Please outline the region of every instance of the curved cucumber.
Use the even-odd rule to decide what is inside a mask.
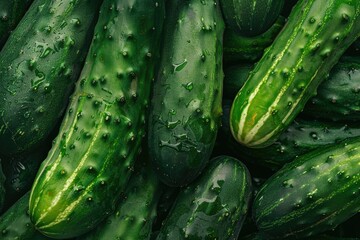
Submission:
[[[10,33],[17,25],[21,19],[25,14],[33,0],[0,0],[0,51],[1,49],[5,43]]]
[[[338,63],[334,67],[331,71],[328,78],[319,86],[317,95],[309,100],[305,106],[301,115],[310,119],[318,118],[320,119],[346,122],[359,121],[360,117],[360,56],[355,57],[342,57]]]
[[[343,53],[360,34],[360,0],[305,0],[297,3],[292,11],[287,23],[276,39],[263,56],[233,102],[230,119],[233,136],[239,142],[247,146],[256,148],[268,146],[276,141],[282,131],[286,129],[303,108],[308,99],[313,96],[318,86],[336,63]]]
[[[252,195],[251,178],[247,168],[239,160],[226,156],[219,156],[211,161],[201,176],[185,188],[181,190],[167,218],[166,218],[158,236],[156,240],[169,239],[217,239],[222,240],[233,239],[237,239],[249,207],[250,200]]]
[[[31,151],[45,141],[60,119],[67,105],[69,96],[73,90],[75,82],[79,76],[91,39],[93,29],[101,1],[93,0],[76,1],[72,0],[35,0],[24,17],[13,32],[0,53],[0,98],[4,100],[0,104],[0,113],[2,118],[0,126],[0,152],[4,155],[11,155],[26,151]]]
[[[222,38],[224,27],[220,8],[215,0],[186,0],[184,1],[171,1],[167,10],[168,18],[166,24],[162,57],[159,69],[159,73],[154,85],[150,112],[149,131],[148,137],[150,156],[154,166],[162,181],[171,186],[184,186],[196,178],[207,163],[210,157],[216,137],[218,127],[220,123],[223,74],[222,69]]]
[[[227,27],[240,34],[240,35],[250,37],[258,35],[267,31],[276,20],[279,16],[281,11],[284,4],[284,0],[220,0],[221,5],[224,17]]]
[[[43,235],[36,230],[30,219],[28,212],[28,204],[29,200],[30,192],[29,192],[22,196],[19,200],[13,204],[13,206],[0,216],[0,240],[12,240],[16,239],[23,240],[49,240],[51,239]]]
[[[149,100],[151,82],[154,77],[155,65],[160,54],[159,45],[164,17],[164,5],[162,1],[156,0],[105,0],[101,8],[99,20],[95,28],[95,35],[82,72],[66,114],[55,142],[46,159],[42,164],[34,183],[30,199],[30,216],[36,227],[44,234],[54,238],[66,238],[75,237],[89,231],[108,216],[114,210],[115,204],[124,190],[131,174],[135,159],[139,154],[141,144],[145,134],[146,120],[146,110]]]
[[[153,171],[149,166],[141,166],[131,177],[125,191],[124,195],[116,209],[114,214],[107,218],[104,223],[98,226],[95,230],[88,233],[87,235],[79,237],[79,240],[106,240],[113,239],[136,240],[144,240],[149,239],[152,231],[152,225],[156,215],[156,208],[161,192],[161,185],[159,180]]]
[[[332,146],[318,149],[304,155],[284,167],[265,182],[255,198],[253,205],[253,214],[259,231],[269,239],[292,237],[292,239],[302,237],[306,237],[332,229],[360,211],[360,200],[359,196],[360,176],[360,136]]]
[[[224,44],[223,48],[224,54],[224,62],[227,66],[229,63],[242,62],[254,62],[260,59],[264,53],[265,49],[270,46],[283,27],[285,23],[285,17],[280,16],[274,24],[265,32],[259,35],[252,37],[245,37],[240,35],[234,31],[228,28],[225,29],[224,36]]]

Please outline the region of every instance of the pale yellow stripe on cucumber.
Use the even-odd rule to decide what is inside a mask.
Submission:
[[[245,134],[244,139],[242,137],[245,124],[245,120],[247,117],[248,111],[250,104],[252,101],[257,95],[260,89],[266,81],[262,80],[251,94],[248,101],[241,114],[241,117],[238,126],[238,131],[237,138],[245,144],[249,143]],[[298,24],[296,28],[292,33],[291,37],[288,40],[285,46],[281,52],[277,55],[275,60],[274,60],[272,65],[269,69],[265,75],[266,76],[262,79],[268,79],[271,74],[284,55],[285,53],[289,48],[294,39],[301,28],[301,24]],[[307,14],[310,9],[308,7],[302,16],[301,21],[302,24],[305,21],[306,17]]]
[[[347,154],[347,152],[343,152],[341,153],[333,156],[334,159],[339,158],[341,158],[337,160],[337,163],[340,162],[340,164],[334,164],[334,167],[327,169],[327,171],[323,172],[314,179],[313,178],[313,182],[315,182],[319,180],[322,176],[330,174],[330,172],[334,171],[337,168],[339,168],[345,165],[346,166],[348,161],[353,161],[356,159],[360,159],[360,152],[358,152],[358,155],[352,157],[345,160],[343,160],[345,154],[346,156]],[[262,211],[264,214],[263,213],[262,217],[269,215],[265,213],[269,213],[270,212],[275,208],[278,207],[281,203],[282,202],[278,202],[274,204],[273,204],[268,208],[267,208]],[[288,194],[281,199],[285,200],[292,194]],[[303,173],[298,176],[299,177],[307,173],[309,171],[304,171]],[[303,189],[306,185],[307,184],[300,186],[299,190]],[[359,148],[354,148],[351,150],[359,150]],[[326,163],[324,160],[321,165],[326,164]],[[359,164],[360,166],[360,162],[359,160]]]
[[[61,157],[59,157],[54,161],[50,163],[48,160],[52,159],[56,151],[52,149],[50,152],[52,154],[48,155],[44,161],[46,165],[42,167],[38,175],[39,176],[43,175],[43,172],[46,171],[46,167],[50,164],[52,164],[52,165],[51,169],[46,172],[45,179],[41,181],[44,182],[42,183],[49,181],[52,176],[53,176],[54,172],[54,171],[60,163],[61,161]],[[32,198],[33,191],[31,191],[29,205],[31,205],[33,210],[31,213],[33,216],[38,205],[38,204],[41,199],[41,195],[43,191],[44,187],[40,187],[40,191],[38,193],[38,198],[35,199],[34,205],[32,205],[33,196]],[[70,127],[71,131],[69,135],[68,133],[68,137],[65,141],[66,146],[74,130],[74,128],[77,123],[77,119],[75,118],[72,125]],[[39,187],[39,182],[40,178],[38,177],[34,180],[33,186]],[[65,117],[64,120],[63,126],[66,126],[67,121],[69,121],[73,119],[72,117]],[[60,138],[56,141],[61,141],[61,135]],[[80,107],[82,106],[81,104]]]
[[[71,175],[67,180],[64,186],[60,192],[59,192],[51,203],[51,204],[44,213],[41,214],[36,223],[37,226],[40,222],[41,222],[43,218],[45,218],[50,211],[59,201],[64,193],[65,192],[69,190],[67,189],[71,186],[75,179],[79,171],[81,170],[87,159],[92,150],[95,143],[98,138],[100,132],[102,128],[102,124],[104,123],[104,118],[101,118],[101,120],[97,126],[96,125],[96,130],[86,151],[83,156],[80,160],[78,165]],[[108,107],[108,105],[106,105],[104,109],[105,113],[107,111]],[[59,158],[61,159],[61,155]]]
[[[278,124],[271,132],[267,134],[262,138],[256,141],[252,141],[262,127],[272,115],[271,111],[276,107],[288,89],[289,85],[293,83],[296,76],[295,73],[302,64],[305,56],[311,51],[310,46],[316,42],[319,34],[323,30],[325,25],[324,24],[319,28],[318,28],[305,48],[310,50],[303,52],[300,57],[292,72],[293,72],[292,76],[287,82],[281,89],[274,102],[270,105],[269,109],[260,119],[244,138],[244,143],[250,146],[256,146],[261,144],[269,140],[277,131],[288,119],[290,117],[302,98],[303,98],[304,94],[315,77],[316,77],[319,70],[324,63],[321,64],[304,89],[296,100],[292,105],[285,117],[281,120],[281,124]],[[324,21],[326,21],[333,9],[334,8],[328,8],[325,13],[325,17]]]
[[[93,181],[90,185],[85,188],[82,194],[78,197],[76,201],[73,202],[58,215],[55,220],[46,225],[40,226],[39,229],[46,229],[46,228],[54,226],[62,222],[67,221],[68,217],[72,212],[75,207],[80,203],[89,192],[91,192],[91,188],[93,187],[96,182],[97,181]],[[104,163],[100,171],[99,172],[98,176],[102,176],[104,171],[107,167],[109,160],[109,158],[113,157],[113,153],[115,152],[117,148],[116,147],[121,139],[122,138],[118,138],[109,149],[113,150],[112,151],[108,151],[107,155],[105,158]]]

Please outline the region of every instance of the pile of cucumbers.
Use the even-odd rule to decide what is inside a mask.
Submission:
[[[360,49],[360,0],[17,0],[0,0],[0,240],[37,240],[65,239],[82,240],[188,240],[345,239],[360,239]]]

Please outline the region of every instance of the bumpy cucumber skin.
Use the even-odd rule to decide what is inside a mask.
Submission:
[[[5,200],[5,179],[6,181],[5,174],[4,176],[2,165],[0,160],[0,212],[1,212],[4,206]]]
[[[318,118],[318,119],[347,122],[360,121],[360,115],[360,56],[356,57],[342,57],[338,63],[334,67],[331,71],[328,79],[325,80],[318,88],[318,93],[316,97],[311,98],[305,106],[301,115],[310,119]]]
[[[231,109],[230,124],[234,138],[239,142],[247,146],[257,148],[267,146],[275,142],[282,131],[286,129],[303,108],[308,99],[315,94],[317,87],[337,62],[343,53],[360,34],[360,0],[306,0],[298,2],[291,14],[286,25],[258,63],[243,87],[236,96]]]
[[[228,156],[219,156],[211,161],[201,176],[185,188],[181,190],[167,218],[166,218],[158,236],[156,240],[171,239],[188,239],[192,240],[199,239],[215,239],[224,240],[237,239],[246,215],[249,209],[249,205],[252,194],[251,179],[250,174],[245,166],[236,159]]]
[[[93,0],[76,1],[72,0],[57,0],[53,1],[35,0],[24,17],[10,36],[0,53],[0,98],[4,99],[0,104],[1,123],[0,128],[0,152],[4,155],[11,155],[26,151],[30,151],[43,143],[57,124],[61,117],[67,105],[69,97],[74,88],[75,83],[80,73],[91,39],[101,1]]]
[[[34,0],[0,0],[0,7],[1,5],[0,12],[0,51],[1,49],[5,43],[11,31],[14,29],[21,19],[25,14],[28,8],[33,1]]]
[[[49,240],[51,239],[43,235],[36,230],[30,219],[28,211],[28,204],[29,200],[30,192],[28,192],[17,201],[13,205],[13,206],[0,216],[0,240],[12,240],[16,239],[23,240]]]
[[[194,180],[198,176],[209,160],[221,120],[221,105],[223,76],[222,65],[222,41],[224,26],[219,5],[217,0],[187,0],[183,1],[170,1],[167,11],[169,18],[166,22],[162,59],[159,68],[159,73],[154,85],[151,103],[148,140],[151,160],[161,180],[170,186],[183,186]]]
[[[225,29],[224,36],[224,45],[223,49],[224,53],[224,61],[225,65],[233,63],[243,62],[245,63],[254,62],[260,59],[264,53],[265,49],[270,46],[276,37],[283,27],[285,23],[285,17],[280,16],[274,24],[265,32],[257,36],[251,37],[245,37],[240,35],[228,28]]]
[[[304,155],[284,167],[265,182],[255,198],[253,205],[253,214],[259,231],[269,239],[282,239],[286,237],[291,237],[295,238],[306,237],[333,229],[339,224],[345,221],[357,213],[360,209],[359,187],[360,181],[360,137],[346,140],[336,145],[315,150]]]
[[[156,209],[160,194],[161,194],[161,184],[154,171],[147,165],[143,165],[140,170],[135,170],[135,172],[131,177],[124,193],[114,213],[105,220],[105,223],[101,224],[95,229],[84,236],[80,236],[77,240],[106,240],[113,239],[136,240],[144,240],[149,239],[152,231],[152,225],[156,216]]]
[[[89,231],[108,216],[114,209],[116,203],[120,197],[132,172],[135,159],[141,150],[141,144],[145,134],[146,122],[146,110],[149,100],[151,82],[154,77],[155,65],[160,54],[159,45],[164,17],[164,5],[162,1],[156,0],[105,0],[101,8],[99,20],[95,28],[95,36],[87,57],[85,65],[61,126],[59,134],[47,158],[41,166],[33,186],[30,201],[30,216],[37,229],[44,234],[54,238],[66,238],[75,237]]]
[[[244,36],[251,37],[259,35],[267,31],[276,20],[279,16],[281,11],[284,4],[284,0],[251,0],[253,1],[245,0],[220,0],[220,2],[222,9],[227,28],[229,28],[238,33],[239,35]]]

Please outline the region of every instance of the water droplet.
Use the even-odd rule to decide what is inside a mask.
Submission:
[[[184,61],[178,64],[173,63],[174,70],[173,70],[174,72],[183,70],[187,64],[187,59],[184,59]]]
[[[190,82],[186,84],[181,85],[187,90],[190,91],[192,91],[193,87],[193,82]]]

